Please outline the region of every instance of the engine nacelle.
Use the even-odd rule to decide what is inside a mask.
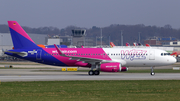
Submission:
[[[121,72],[126,71],[129,69],[126,67],[121,67],[120,63],[104,63],[100,65],[100,71],[109,72]]]

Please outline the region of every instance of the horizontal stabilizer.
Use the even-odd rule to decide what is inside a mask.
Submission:
[[[8,51],[4,51],[4,53],[9,53],[16,54],[20,56],[24,57],[28,55],[27,52],[20,52]]]

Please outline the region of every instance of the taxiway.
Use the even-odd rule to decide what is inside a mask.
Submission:
[[[97,76],[90,76],[86,73],[88,72],[78,72],[80,71],[74,72],[63,72],[58,69],[0,69],[0,81],[3,82],[20,81],[58,81],[75,80],[180,80],[180,73],[156,73],[156,75],[155,76],[151,76],[150,73],[113,73],[101,72],[101,74]],[[55,71],[52,71],[53,70]]]

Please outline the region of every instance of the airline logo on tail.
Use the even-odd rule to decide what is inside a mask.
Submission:
[[[130,46],[130,44],[128,43],[126,43],[126,46]]]
[[[113,48],[115,46],[113,42],[110,42],[110,47]]]
[[[146,47],[150,47],[150,45],[148,44],[146,44]]]
[[[137,46],[137,43],[135,42],[132,44],[135,46]]]

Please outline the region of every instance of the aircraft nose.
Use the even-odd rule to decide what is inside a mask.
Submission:
[[[171,58],[170,56],[167,60],[167,64],[171,65],[172,64],[176,63],[177,61],[177,59],[176,58],[171,56]]]
[[[177,59],[174,57],[173,56],[170,62],[173,64],[177,62]]]

